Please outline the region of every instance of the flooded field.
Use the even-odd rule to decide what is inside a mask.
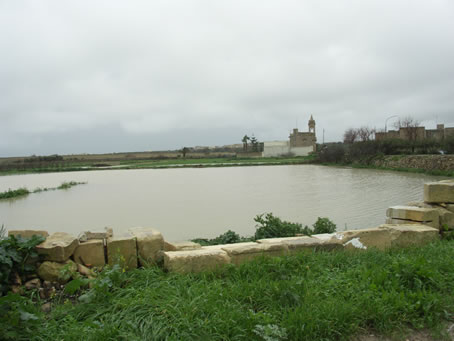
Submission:
[[[328,217],[337,224],[338,230],[366,228],[384,223],[386,207],[422,199],[423,183],[441,178],[427,175],[362,169],[339,168],[310,165],[289,166],[274,166],[207,168],[123,170],[111,170],[4,176],[0,177],[0,192],[25,186],[31,190],[37,187],[55,187],[66,181],[88,182],[70,189],[32,194],[21,198],[0,201],[0,225],[4,224],[7,229],[41,228],[53,232],[61,231],[75,234],[88,229],[94,230],[109,226],[118,234],[130,227],[139,226],[153,227],[161,231],[166,239],[171,241],[184,240],[199,237],[214,237],[230,229],[242,235],[252,235],[255,230],[254,216],[268,211],[286,220],[312,226],[318,217]]]

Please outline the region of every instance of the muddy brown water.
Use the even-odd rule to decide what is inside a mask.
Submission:
[[[89,183],[66,190],[43,192],[16,199],[0,201],[0,223],[8,229],[45,229],[51,232],[68,232],[75,235],[84,230],[99,230],[106,226],[113,227],[115,232],[119,233],[135,226],[149,226],[160,230],[167,240],[174,241],[202,237],[212,238],[230,229],[242,235],[252,235],[255,230],[254,216],[269,211],[286,220],[311,226],[320,217],[328,217],[337,224],[338,230],[368,228],[384,223],[386,207],[423,199],[423,183],[442,179],[434,176],[386,171],[330,167],[311,165],[280,166],[125,170],[112,170],[0,176],[0,192],[25,186],[31,190],[37,187],[56,187],[64,181],[85,181]]]

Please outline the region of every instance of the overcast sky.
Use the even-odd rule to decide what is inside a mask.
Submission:
[[[324,128],[326,141],[340,140],[346,128],[364,125],[383,129],[387,116],[412,116],[431,128],[438,122],[454,127],[454,0],[303,1],[268,0],[96,1],[44,1],[0,0],[0,156],[160,150],[200,145],[219,145],[239,143],[244,134],[255,135],[260,141],[287,140],[289,131],[297,124],[300,130],[307,130],[307,121],[312,113],[317,125],[317,138],[321,142]]]

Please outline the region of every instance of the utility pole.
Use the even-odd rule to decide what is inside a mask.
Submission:
[[[399,116],[397,115],[393,115],[389,117],[385,120],[385,134],[387,131],[387,121],[392,118],[397,117]]]
[[[322,143],[324,146],[325,133],[325,129],[323,129],[323,136]]]

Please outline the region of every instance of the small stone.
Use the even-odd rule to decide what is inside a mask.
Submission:
[[[46,290],[44,288],[40,288],[39,291],[39,295],[42,300],[43,298],[43,300],[48,298],[48,296],[46,294]]]
[[[28,290],[36,289],[41,287],[41,280],[38,278],[34,278],[36,279],[29,280],[29,281],[25,283],[25,288]]]
[[[43,288],[48,289],[54,286],[52,284],[50,281],[45,280],[43,283]]]
[[[11,286],[11,290],[14,294],[18,294],[22,295],[23,293],[23,288],[19,285],[16,284]]]
[[[51,303],[48,302],[48,303],[43,304],[41,307],[41,311],[45,313],[49,313],[51,310]]]
[[[79,273],[84,276],[89,277],[96,277],[96,275],[92,270],[85,266],[81,264],[77,264],[77,268]]]

